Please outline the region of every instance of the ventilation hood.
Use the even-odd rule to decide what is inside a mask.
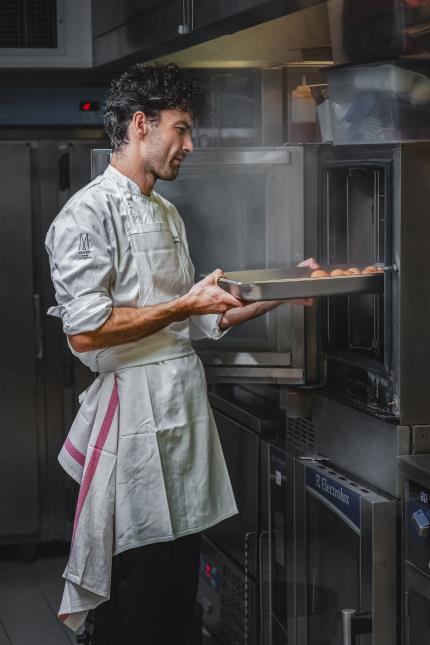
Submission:
[[[174,61],[184,66],[193,68],[252,67],[272,67],[290,63],[314,61],[319,62],[331,60],[330,34],[326,3],[315,0],[240,0],[228,1],[186,0],[165,2],[155,10],[153,3],[144,13],[123,15],[121,25],[118,16],[110,18],[108,9],[113,0],[95,0],[94,28],[94,55],[95,65],[123,68],[135,62],[158,61]],[[254,10],[240,11],[236,7],[252,6]],[[103,12],[103,19],[98,19],[97,8]],[[223,9],[223,20],[219,19]]]
[[[205,42],[157,59],[160,62],[174,62],[186,68],[269,68],[287,64],[329,64],[331,59],[330,34],[326,2],[268,22]]]

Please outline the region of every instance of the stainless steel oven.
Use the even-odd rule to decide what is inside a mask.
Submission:
[[[430,642],[430,455],[415,455],[400,458],[400,468],[404,478],[404,516],[403,529],[404,563],[404,645],[419,645]]]
[[[296,587],[296,616],[297,644],[316,645],[393,645],[397,639],[396,616],[396,574],[397,500],[382,494],[328,462],[299,457],[296,461],[295,474],[296,543],[303,549],[297,556]]]

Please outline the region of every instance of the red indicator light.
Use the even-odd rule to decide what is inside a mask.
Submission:
[[[81,101],[80,104],[80,110],[83,111],[87,112],[92,111],[98,111],[100,107],[99,101],[95,101],[87,100],[85,101]]]

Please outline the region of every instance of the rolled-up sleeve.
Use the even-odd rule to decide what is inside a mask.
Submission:
[[[190,335],[193,340],[198,340],[206,337],[214,340],[218,340],[224,336],[231,329],[220,330],[219,324],[223,314],[207,314],[200,316],[194,316],[190,317]]]
[[[97,329],[104,323],[111,313],[112,305],[109,288],[113,268],[112,259],[112,248],[104,220],[92,203],[78,202],[66,207],[52,224],[45,239],[50,262],[51,273],[58,305],[50,308],[47,313],[61,318],[64,331],[68,336]]]

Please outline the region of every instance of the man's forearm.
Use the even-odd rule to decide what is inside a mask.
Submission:
[[[186,299],[182,297],[172,301],[156,305],[151,305],[140,308],[114,307],[109,317],[101,327],[96,330],[69,336],[69,341],[74,350],[80,353],[102,348],[119,345],[134,341],[156,332],[172,323],[186,319],[189,314],[187,307]]]
[[[310,298],[304,299],[296,299],[286,300],[266,301],[254,302],[239,308],[234,308],[230,309],[224,313],[219,323],[220,330],[224,330],[228,328],[245,322],[259,316],[272,310],[278,306],[285,304],[307,306],[311,306],[314,304],[314,300]]]
[[[262,301],[260,302],[251,303],[240,308],[232,308],[224,313],[219,323],[220,330],[224,330],[230,327],[235,326],[266,313],[281,304],[280,301]]]

